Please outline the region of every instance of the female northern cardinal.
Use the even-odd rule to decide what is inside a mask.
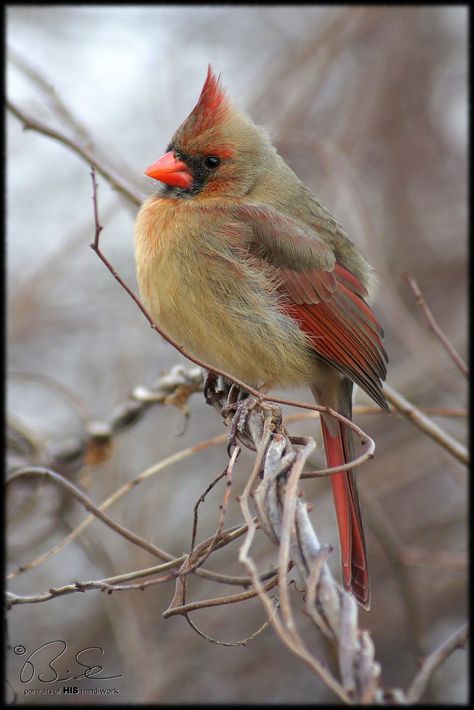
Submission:
[[[160,193],[145,200],[136,222],[136,261],[139,286],[143,301],[162,329],[200,359],[256,387],[309,383],[316,401],[350,418],[353,382],[359,384],[381,407],[388,408],[382,389],[388,359],[381,342],[383,332],[367,302],[375,286],[374,272],[337,222],[290,169],[271,144],[264,131],[233,106],[210,68],[197,104],[173,136],[165,154],[144,172],[164,184]],[[355,477],[350,470],[330,476],[339,531],[344,586],[365,608],[369,608],[369,587],[366,552]],[[334,468],[353,459],[352,431],[324,413],[321,422],[328,465]]]

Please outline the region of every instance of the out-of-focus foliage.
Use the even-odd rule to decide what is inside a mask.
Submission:
[[[346,229],[377,270],[381,284],[376,309],[386,332],[390,382],[420,407],[464,407],[467,384],[428,329],[401,274],[407,270],[415,276],[440,326],[463,356],[466,350],[467,312],[466,282],[467,10],[462,7],[174,7],[12,6],[7,11],[7,46],[45,76],[91,136],[95,145],[144,196],[154,189],[142,174],[145,167],[162,153],[172,133],[194,104],[210,61],[234,99],[267,129],[281,154]],[[42,445],[51,447],[80,431],[82,417],[101,418],[139,383],[147,384],[181,358],[155,334],[87,245],[94,235],[89,167],[63,146],[22,127],[16,118],[8,117],[8,227],[8,365],[11,372],[40,374],[62,383],[73,396],[73,403],[44,382],[12,377],[8,410]],[[373,611],[362,616],[362,624],[371,630],[386,686],[405,687],[416,671],[416,657],[432,649],[463,623],[466,603],[465,474],[460,464],[403,419],[373,414],[360,421],[377,443],[377,456],[360,474],[373,588]],[[181,618],[161,619],[173,589],[164,586],[109,596],[94,591],[35,605],[14,607],[9,614],[9,643],[31,649],[58,637],[74,648],[103,646],[110,675],[120,673],[118,702],[324,702],[333,696],[268,630],[245,647],[226,648],[202,641]],[[205,451],[134,491],[112,510],[112,517],[176,555],[190,548],[193,503],[226,463],[225,446]],[[195,394],[186,432],[178,409],[155,409],[138,425],[116,439],[112,460],[100,466],[83,468],[75,478],[97,502],[161,458],[222,431],[221,421]],[[13,592],[27,594],[78,579],[98,578],[155,564],[151,557],[95,522],[79,542],[12,584]],[[9,537],[10,567],[30,561],[68,532],[85,513],[49,487],[39,487],[34,494],[15,501]],[[127,282],[136,287],[133,258],[133,210],[101,178],[99,193],[104,249]],[[255,599],[242,606],[211,609],[195,614],[194,620],[214,637],[232,641],[251,634],[263,620],[263,611]],[[12,61],[8,74],[8,96],[37,118],[61,128],[42,91]],[[437,672],[426,699],[437,702],[466,702],[466,657],[458,652]],[[305,494],[314,500],[312,519],[322,541],[335,543],[336,532],[327,480],[305,482]],[[214,492],[201,508],[201,539],[214,533],[221,493]],[[36,702],[18,682],[19,659],[10,651],[8,673],[21,702]],[[222,554],[222,569],[240,575],[236,543]],[[191,593],[201,600],[216,593],[211,582],[192,579]],[[461,440],[465,435],[465,419],[439,419],[440,424]],[[237,493],[245,484],[245,453],[235,470]],[[320,658],[328,654],[323,640],[312,644]],[[294,426],[295,433],[314,433],[305,422]],[[236,505],[229,510],[228,525],[239,519]]]

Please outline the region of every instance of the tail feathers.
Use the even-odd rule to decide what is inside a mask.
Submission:
[[[342,576],[344,588],[352,593],[360,605],[369,610],[370,604],[370,595],[367,558],[355,476],[353,472],[349,470],[331,476],[331,484],[335,507],[339,533],[342,568]],[[353,458],[352,434],[348,428],[323,414],[320,418],[328,466],[333,467],[350,462]]]

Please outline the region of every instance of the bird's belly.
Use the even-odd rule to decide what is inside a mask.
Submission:
[[[215,368],[221,369],[251,385],[313,382],[316,364],[304,336],[295,322],[278,307],[276,292],[263,288],[262,276],[247,269],[243,275],[231,264],[210,254],[203,254],[185,244],[175,248],[156,251],[145,260],[137,257],[137,272],[142,300],[159,326],[191,354]]]

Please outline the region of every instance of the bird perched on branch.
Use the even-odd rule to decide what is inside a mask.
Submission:
[[[309,384],[317,402],[351,419],[353,382],[357,384],[382,407],[388,409],[381,382],[385,377],[387,356],[381,341],[383,333],[368,303],[374,297],[375,279],[372,269],[338,223],[283,160],[261,128],[234,106],[210,67],[197,104],[172,137],[165,153],[144,172],[164,184],[159,193],[144,201],[136,222],[136,267],[142,301],[163,330],[195,356],[254,387]],[[355,476],[350,469],[330,476],[339,531],[343,585],[367,609],[370,598],[366,551]],[[352,432],[337,420],[323,412],[321,422],[328,466],[337,467],[353,460]]]

